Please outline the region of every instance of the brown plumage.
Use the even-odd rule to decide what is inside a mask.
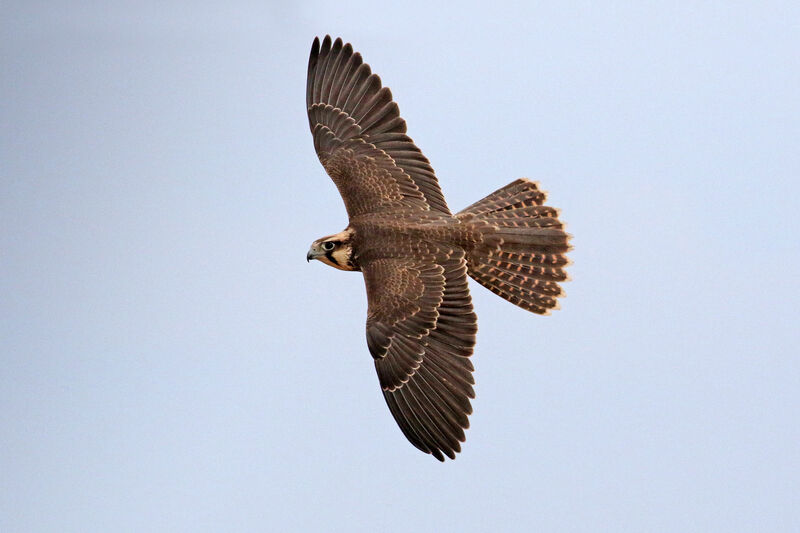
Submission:
[[[349,217],[349,226],[342,232],[314,241],[307,256],[334,267],[363,273],[368,297],[367,342],[388,407],[407,439],[418,448],[442,461],[445,455],[453,459],[460,448],[474,396],[471,356],[478,322],[473,310],[467,280],[467,274],[499,296],[533,313],[548,314],[563,293],[559,283],[568,279],[565,270],[569,236],[564,231],[556,209],[543,205],[547,195],[533,182],[520,178],[454,215],[449,211],[430,163],[406,134],[406,125],[389,91],[350,45],[326,36],[322,43],[316,38],[311,49],[307,82],[307,109],[315,148],[322,164],[340,191]]]

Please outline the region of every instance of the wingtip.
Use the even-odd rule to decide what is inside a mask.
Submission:
[[[332,47],[337,49],[343,47],[343,42],[341,38],[337,38],[334,42],[330,35],[326,34],[321,41],[319,36],[315,36],[312,44],[311,55],[314,56],[324,55],[330,51]]]
[[[329,53],[331,48],[332,40],[330,36],[331,35],[326,35],[322,41],[322,42],[320,50],[320,55],[325,55]]]

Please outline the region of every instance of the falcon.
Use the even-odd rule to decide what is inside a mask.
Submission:
[[[519,178],[454,215],[448,207],[429,161],[406,133],[407,129],[390,91],[348,43],[327,36],[313,41],[308,68],[306,100],[310,128],[318,158],[340,192],[350,221],[344,231],[313,241],[306,260],[315,259],[340,270],[363,272],[368,300],[366,340],[386,403],[404,435],[416,447],[441,461],[461,451],[472,410],[470,399],[474,399],[472,356],[477,328],[467,280],[468,276],[504,299],[530,312],[545,315],[558,307],[558,298],[565,295],[559,283],[567,280],[569,237],[556,209],[545,205],[546,195],[535,182]]]

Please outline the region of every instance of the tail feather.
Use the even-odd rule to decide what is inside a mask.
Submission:
[[[496,212],[492,212],[487,215],[483,214],[483,219],[501,227],[522,227],[519,218],[525,218],[530,227],[550,228],[560,228],[564,225],[558,218],[559,214],[556,209],[545,206],[535,206],[533,207],[521,208]]]
[[[491,278],[485,278],[481,275],[472,276],[473,278],[494,293],[508,301],[522,308],[535,313],[545,315],[549,314],[551,310],[558,308],[558,301],[554,298],[542,298],[536,295],[512,286],[502,284]]]
[[[562,229],[541,228],[537,227],[534,222],[526,226],[509,228],[495,225],[495,230],[490,237],[500,238],[505,242],[515,245],[528,245],[539,247],[534,251],[564,251],[568,250],[568,236]],[[490,220],[487,221],[491,224]]]
[[[565,271],[560,267],[543,266],[536,264],[528,264],[528,259],[516,260],[503,259],[502,252],[492,256],[476,258],[475,265],[486,265],[487,268],[492,267],[512,274],[516,277],[522,277],[545,282],[559,282],[568,281],[569,277]]]
[[[542,205],[546,198],[546,193],[539,191],[535,183],[523,178],[521,178],[496,191],[484,198],[462,210],[458,215],[464,215],[468,214],[479,215],[489,212],[513,208],[517,203],[521,207],[525,204],[525,206],[537,206]]]
[[[503,267],[503,263],[494,261],[490,259],[485,259],[479,263],[480,270],[484,274],[496,278],[498,284],[503,285],[508,285],[526,291],[540,295],[550,297],[557,297],[565,293],[558,282],[540,279],[521,273],[514,272]]]
[[[557,298],[566,295],[559,283],[569,279],[564,269],[570,262],[565,253],[571,248],[568,242],[570,237],[563,229],[564,225],[559,219],[560,214],[557,209],[543,205],[546,195],[535,183],[525,179],[520,179],[498,190],[457,214],[462,221],[470,224],[480,235],[479,243],[470,249],[467,256],[469,275],[493,292],[520,307],[539,314],[548,314],[551,309],[559,308]]]

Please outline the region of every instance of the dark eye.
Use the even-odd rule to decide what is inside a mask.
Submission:
[[[335,245],[332,241],[326,241],[321,244],[322,249],[325,251],[330,251],[334,249]]]

